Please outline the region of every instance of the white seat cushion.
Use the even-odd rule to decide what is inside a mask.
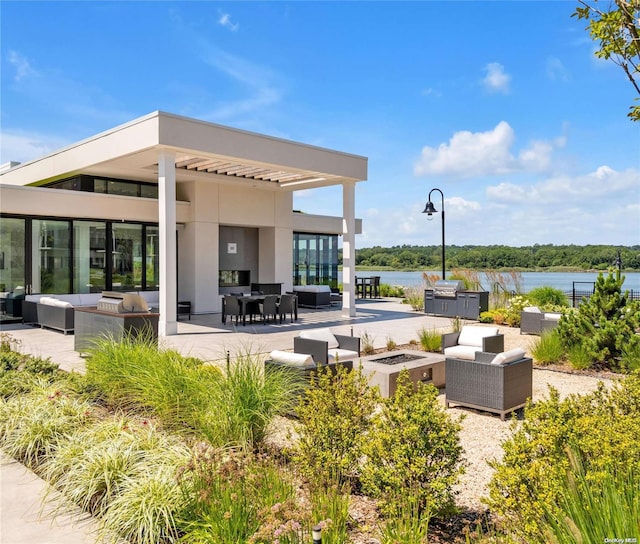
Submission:
[[[458,344],[468,346],[474,346],[482,348],[483,342],[483,338],[490,336],[494,336],[498,334],[498,327],[467,326],[463,326],[458,339]]]
[[[324,341],[328,343],[328,349],[334,349],[339,347],[339,344],[336,338],[330,330],[329,328],[321,328],[307,331],[303,331],[299,334],[300,338]]]
[[[445,357],[457,358],[458,359],[475,360],[475,354],[477,351],[481,351],[481,347],[476,346],[456,345],[444,349],[444,353]]]
[[[495,356],[491,362],[491,364],[498,365],[506,364],[512,362],[522,359],[525,355],[525,351],[521,348],[516,348],[500,353]]]
[[[544,313],[544,319],[546,320],[550,320],[557,321],[561,318],[562,314],[560,313],[555,313],[551,312],[553,313]]]
[[[274,350],[269,355],[270,359],[276,362],[296,367],[304,367],[315,366],[315,364],[312,356],[307,354],[294,353],[278,350]]]
[[[332,363],[336,361],[352,361],[359,357],[358,353],[354,351],[342,349],[331,349],[328,353],[328,363]]]
[[[527,307],[523,308],[523,311],[529,313],[542,313],[542,311],[536,306],[529,306],[531,307]]]

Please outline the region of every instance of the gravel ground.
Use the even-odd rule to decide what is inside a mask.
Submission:
[[[448,412],[453,416],[464,413],[466,417],[462,420],[461,442],[465,451],[465,458],[468,464],[466,471],[456,489],[458,493],[457,502],[460,507],[476,510],[485,508],[480,499],[488,494],[488,485],[494,471],[487,465],[488,460],[501,458],[502,450],[501,444],[512,435],[511,423],[508,416],[506,421],[501,421],[499,416],[480,412],[470,409],[452,407]],[[600,381],[610,386],[616,381],[612,375],[602,376],[587,375],[557,370],[534,368],[533,375],[533,402],[547,397],[549,385],[557,389],[562,399],[571,394],[591,392],[596,389]],[[501,327],[501,331],[505,336],[505,350],[520,346],[530,355],[529,349],[537,336],[519,335],[519,329]],[[438,397],[444,405],[444,392]]]
[[[460,407],[453,407],[447,411],[453,418],[464,414],[460,436],[464,452],[464,457],[467,464],[466,471],[455,488],[457,495],[456,503],[462,508],[477,511],[486,509],[481,500],[488,495],[488,486],[494,471],[486,461],[502,458],[502,443],[512,435],[512,425],[509,415],[505,422],[497,415]],[[557,389],[562,399],[571,394],[591,392],[596,389],[600,381],[611,386],[615,380],[615,375],[589,375],[558,369],[533,368],[533,401],[540,400],[548,396],[548,389],[550,385]],[[505,337],[505,351],[520,346],[530,355],[530,349],[537,336],[521,335],[518,328],[500,327]],[[272,442],[281,445],[291,440],[291,422],[280,417],[273,427]],[[443,390],[437,399],[445,405],[445,395]]]

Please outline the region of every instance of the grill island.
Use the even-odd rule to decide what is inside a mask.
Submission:
[[[79,352],[85,352],[92,347],[96,339],[103,337],[109,337],[117,341],[121,340],[126,336],[150,335],[152,339],[157,340],[159,314],[150,311],[144,298],[134,293],[106,292],[105,290],[97,303],[97,307],[79,307],[74,310],[75,324],[74,349]]]
[[[425,289],[424,300],[424,305],[425,313],[433,315],[478,320],[481,312],[488,311],[488,292],[484,291],[472,291],[464,289],[464,282],[457,280],[440,280],[435,283],[433,289]]]

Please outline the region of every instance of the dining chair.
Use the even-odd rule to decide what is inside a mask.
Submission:
[[[283,321],[283,315],[286,319],[286,314],[291,314],[291,322],[293,323],[294,319],[295,303],[295,295],[284,294],[280,296],[280,300],[277,306],[278,313],[280,317],[280,323],[284,322]]]
[[[258,303],[259,312],[262,316],[263,323],[267,321],[267,318],[273,317],[274,322],[278,313],[278,295],[272,294],[274,295],[265,295],[263,301]]]
[[[237,296],[233,295],[224,295],[224,316],[223,323],[226,324],[226,319],[228,316],[235,317],[235,321],[237,326],[239,318],[242,316],[242,310],[240,302]]]

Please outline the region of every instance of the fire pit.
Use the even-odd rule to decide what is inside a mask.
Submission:
[[[371,359],[376,363],[391,365],[399,364],[424,358],[422,355],[416,355],[402,352],[402,353],[397,354],[381,358]]]
[[[396,392],[398,375],[402,369],[407,369],[411,380],[415,383],[419,382],[430,383],[439,388],[444,387],[445,383],[445,373],[444,358],[443,354],[408,350],[365,357],[361,359],[362,373],[368,377],[370,386],[378,386],[383,397],[391,396]]]

